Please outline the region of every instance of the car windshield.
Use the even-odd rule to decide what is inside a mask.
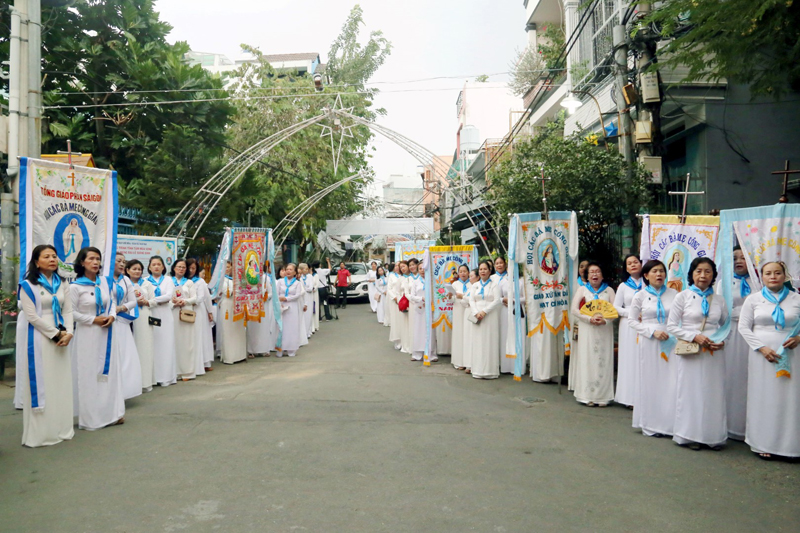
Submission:
[[[351,275],[364,275],[367,273],[365,265],[359,264],[347,264],[346,267],[350,271]]]

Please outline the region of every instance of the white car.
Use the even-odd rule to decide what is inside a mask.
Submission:
[[[348,300],[368,297],[368,271],[370,267],[365,263],[348,263],[344,263],[351,276],[351,282],[348,287]],[[335,295],[337,278],[338,266],[334,266],[330,274],[330,283],[332,286],[331,294]]]

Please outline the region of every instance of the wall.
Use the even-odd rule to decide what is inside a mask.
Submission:
[[[726,103],[706,103],[706,114],[708,125],[706,129],[707,163],[707,209],[726,209],[776,204],[782,192],[782,176],[773,176],[771,172],[783,169],[785,159],[792,161],[792,168],[800,169],[800,130],[797,125],[800,121],[800,94],[792,93],[785,96],[783,102],[762,99],[751,102],[747,87],[731,84],[728,88]],[[750,162],[745,162],[727,145],[722,127],[727,130],[730,142],[742,152]],[[790,202],[800,202],[800,194],[789,193]],[[800,174],[789,178],[799,179]]]

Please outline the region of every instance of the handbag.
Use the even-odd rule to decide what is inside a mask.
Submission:
[[[182,309],[179,312],[179,320],[186,323],[195,323],[196,315],[194,311]]]
[[[161,319],[150,316],[149,318],[148,316],[148,325],[157,327],[161,327]]]
[[[476,325],[480,322],[477,317],[476,314],[472,313],[468,313],[466,319],[467,317],[467,320]]]
[[[696,355],[700,353],[701,349],[700,345],[698,343],[681,340],[679,339],[675,347],[675,355]],[[701,327],[700,333],[704,332],[705,324],[706,326],[707,317],[704,317]],[[709,305],[713,297],[713,294],[709,299]]]
[[[398,302],[398,307],[401,312],[408,312],[409,305],[409,301],[405,295],[404,294]]]

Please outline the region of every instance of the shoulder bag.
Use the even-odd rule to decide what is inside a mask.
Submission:
[[[179,320],[186,323],[195,323],[196,315],[194,311],[183,309],[179,310]]]
[[[691,342],[679,339],[675,347],[675,355],[696,355],[700,353],[701,349],[700,345],[695,342]],[[704,317],[701,327],[700,333],[704,332],[705,324],[706,326],[707,317]],[[710,306],[713,296],[713,295],[709,297],[709,306]]]

